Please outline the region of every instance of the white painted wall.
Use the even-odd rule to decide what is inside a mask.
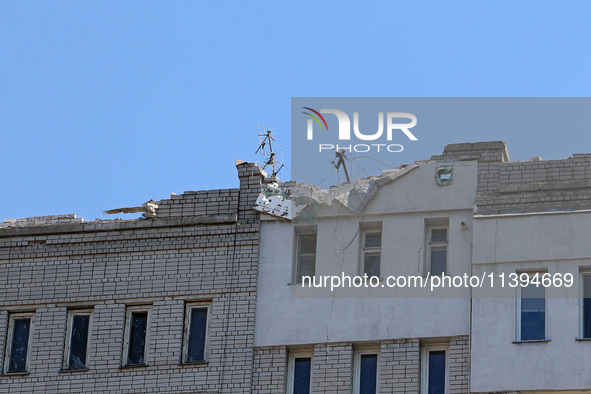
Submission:
[[[525,269],[547,269],[549,274],[562,273],[572,273],[576,283],[571,289],[551,287],[547,289],[547,337],[552,341],[545,343],[513,343],[517,338],[517,290],[509,287],[501,288],[498,280],[495,290],[475,289],[473,302],[471,392],[480,392],[531,390],[578,390],[591,388],[591,342],[574,340],[580,336],[580,267],[591,267],[591,245],[588,234],[588,224],[591,220],[591,213],[570,213],[474,219],[474,273],[491,272],[508,274]]]
[[[361,341],[396,338],[441,337],[469,334],[469,290],[465,288],[453,289],[435,295],[427,289],[371,289],[347,291],[341,289],[334,294],[328,289],[313,289],[291,284],[294,249],[293,245],[296,222],[270,220],[262,222],[255,341],[255,346],[307,344],[331,341]],[[381,221],[383,226],[381,259],[382,277],[390,275],[420,275],[424,269],[424,252],[425,218],[449,217],[448,267],[453,276],[470,272],[470,254],[472,238],[472,211],[476,188],[477,166],[475,162],[455,162],[453,185],[445,187],[437,186],[434,179],[436,167],[443,163],[424,164],[403,177],[380,189],[369,203],[364,214],[355,214],[335,202],[331,208],[318,209],[318,242],[316,262],[316,275],[340,275],[344,272],[354,277],[358,272],[360,241],[356,234],[361,222]],[[469,230],[461,230],[460,222],[468,223]]]

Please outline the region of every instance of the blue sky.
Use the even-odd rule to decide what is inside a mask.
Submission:
[[[140,204],[152,198],[156,200],[187,190],[238,187],[234,160],[262,160],[254,153],[258,144],[258,124],[272,125],[289,165],[291,97],[501,97],[590,96],[591,44],[591,2],[519,1],[447,1],[231,2],[17,1],[0,4],[0,219],[54,214],[75,213],[87,220],[113,218],[102,214],[103,210]],[[574,153],[591,152],[590,130],[560,130],[554,138],[538,138],[533,130],[526,130],[508,150],[516,160],[540,155],[547,159],[559,159]],[[479,141],[478,131],[454,136],[452,142]]]

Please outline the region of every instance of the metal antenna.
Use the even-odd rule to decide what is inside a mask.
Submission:
[[[346,159],[344,148],[339,151],[341,152],[337,151],[335,152],[335,156],[339,159],[334,167],[338,170],[341,165],[342,165],[344,170],[347,181],[348,182],[350,182],[350,179],[346,165],[345,159]]]
[[[259,147],[255,153],[260,153],[262,155],[268,156],[268,158],[264,163],[263,169],[270,165],[272,168],[272,178],[275,178],[279,171],[283,168],[283,164],[277,170],[275,165],[281,164],[281,161],[277,161],[276,156],[273,150],[274,132],[273,128],[270,125],[270,130],[267,131],[266,134],[260,134],[260,126],[259,129]],[[264,122],[263,124],[263,130],[265,129]],[[268,145],[268,150],[264,148]]]

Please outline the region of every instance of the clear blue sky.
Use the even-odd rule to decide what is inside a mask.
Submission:
[[[0,219],[55,214],[74,213],[88,220],[113,218],[102,214],[102,210],[138,205],[152,198],[156,200],[187,190],[238,187],[234,160],[256,161],[258,123],[272,124],[289,161],[291,96],[395,96],[590,96],[591,81],[591,1],[470,1],[335,1],[329,2],[127,1],[0,1]],[[554,139],[537,139],[534,130],[523,130],[531,135],[531,144],[508,145],[513,158],[525,159],[539,154],[546,159],[555,159],[581,152],[591,152],[590,130],[560,131]],[[468,135],[455,135],[452,142],[479,140],[478,130]]]

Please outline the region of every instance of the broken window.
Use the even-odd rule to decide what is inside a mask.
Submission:
[[[453,176],[453,170],[454,170],[453,166],[444,166],[442,167],[437,167],[436,172],[435,178],[436,182],[439,186],[446,186],[450,184],[451,184]]]
[[[208,332],[208,326],[209,304],[205,303],[196,303],[194,304],[188,304],[186,309],[185,336],[183,347],[184,358],[185,362],[204,362],[207,358]]]
[[[135,365],[147,365],[147,348],[149,334],[150,314],[150,308],[145,307],[129,307],[127,313],[125,349],[124,356],[124,365],[132,366]]]
[[[5,364],[5,372],[10,373],[27,372],[30,355],[30,343],[33,325],[34,314],[29,313],[25,314],[11,314],[9,318],[9,323]]]
[[[317,233],[297,233],[297,243],[295,275],[294,282],[297,283],[302,283],[302,277],[305,276],[313,277],[315,275],[316,255]]]
[[[92,310],[74,310],[69,312],[68,319],[68,330],[65,354],[65,364],[64,369],[73,370],[87,368],[87,354]]]
[[[363,262],[362,273],[366,274],[371,277],[372,276],[380,277],[380,271],[381,250],[382,240],[382,232],[374,230],[365,230],[362,234],[362,260]]]

